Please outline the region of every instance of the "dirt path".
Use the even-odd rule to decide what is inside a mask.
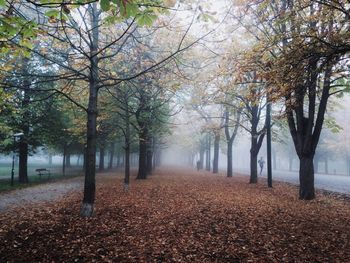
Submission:
[[[7,209],[22,207],[27,206],[30,204],[42,202],[52,201],[62,197],[70,193],[75,190],[82,189],[83,181],[83,177],[75,177],[67,180],[39,185],[22,189],[11,191],[7,193],[0,194],[0,213],[9,210]]]

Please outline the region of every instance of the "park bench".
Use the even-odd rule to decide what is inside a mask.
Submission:
[[[38,174],[41,180],[41,176],[44,174],[47,174],[49,179],[50,177],[50,170],[45,168],[39,168],[35,170]]]

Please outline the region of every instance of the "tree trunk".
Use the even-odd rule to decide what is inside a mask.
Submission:
[[[115,148],[115,143],[113,143],[115,142],[111,143],[110,154],[108,169],[112,169],[113,167],[113,163]]]
[[[199,168],[200,170],[203,169],[204,165],[204,161],[205,147],[203,147],[203,143],[201,143],[200,147],[199,160],[200,164],[199,162]]]
[[[96,185],[95,187],[96,151],[96,142],[97,132],[96,128],[97,122],[97,112],[98,90],[99,72],[97,52],[98,52],[99,34],[99,13],[97,9],[97,3],[92,3],[90,13],[92,37],[90,51],[90,67],[89,90],[89,99],[87,113],[87,149],[84,189],[83,205],[81,211],[81,215],[84,217],[91,217],[93,214],[93,207],[95,199],[95,193]]]
[[[298,158],[300,159],[300,164],[299,175],[300,185],[299,198],[303,200],[310,200],[315,198],[314,179],[314,171],[313,156],[302,156]]]
[[[267,96],[266,115],[266,142],[267,158],[266,162],[267,172],[267,179],[268,187],[272,187],[272,147],[271,128],[271,104],[269,96]]]
[[[100,148],[99,163],[99,171],[104,171],[104,164],[105,150],[104,146],[101,146]]]
[[[156,161],[158,153],[158,149],[155,148],[154,150],[152,166],[152,170],[155,170],[156,168]]]
[[[322,77],[318,69],[318,59],[311,59],[308,65],[307,71],[308,75],[308,79],[305,85],[300,87],[301,92],[296,93],[297,97],[298,105],[292,108],[290,104],[286,102],[286,110],[288,123],[290,131],[300,162],[299,178],[300,184],[299,198],[303,200],[310,200],[315,198],[314,185],[314,167],[313,160],[317,147],[321,133],[328,101],[330,94],[332,70],[332,64],[325,65],[323,77],[323,87],[319,97],[321,99],[316,103],[317,93],[318,77]],[[307,117],[304,113],[305,105],[304,99],[305,91],[307,92],[308,100],[308,106]],[[290,96],[286,96],[287,102]]]
[[[328,168],[328,160],[327,156],[324,157],[325,163],[325,173],[328,174],[329,173]]]
[[[233,154],[232,150],[233,146],[233,141],[229,140],[231,141],[228,141],[227,146],[227,177],[232,177],[233,175],[233,168],[232,164],[233,160]]]
[[[211,137],[209,133],[207,134],[207,138],[206,155],[206,171],[210,171],[211,169]]]
[[[255,147],[252,147],[251,151],[250,149],[250,182],[248,183],[257,183],[258,181],[257,173],[257,168],[258,152]]]
[[[350,176],[350,154],[348,153],[346,157],[347,169],[347,175]]]
[[[137,179],[147,179],[147,148],[148,144],[147,141],[148,133],[146,128],[145,128],[141,130],[139,137],[139,167],[138,172]]]
[[[21,120],[20,127],[23,133],[23,135],[17,139],[19,139],[19,183],[28,183],[28,163],[29,147],[28,143],[30,134],[30,111],[29,107],[31,99],[31,92],[30,88],[31,84],[31,80],[27,77],[25,77],[23,81],[23,85],[26,89],[23,90],[23,98],[21,103],[21,107],[24,111],[22,117],[21,115]],[[28,75],[28,65],[29,59],[24,57],[23,61],[22,68],[24,76],[29,76]]]
[[[153,137],[152,144],[152,149],[153,155],[152,162],[151,166],[152,164],[152,169],[150,170],[154,171],[156,168],[156,157],[158,149],[156,148],[158,148],[157,145],[157,141],[155,137]]]
[[[28,175],[27,171],[28,163],[28,143],[27,143],[25,138],[23,137],[20,138],[19,149],[19,182],[22,183],[28,183]]]
[[[93,214],[93,206],[95,199],[95,181],[96,159],[96,132],[97,110],[97,89],[94,90],[91,86],[90,90],[89,107],[88,113],[87,132],[87,138],[86,161],[85,177],[84,186],[84,192],[83,205],[81,213],[82,217],[91,217]]]
[[[49,164],[49,166],[52,166],[52,154],[49,154],[48,158]]]
[[[259,111],[259,106],[255,105],[253,105],[251,111],[252,118],[251,121],[251,138],[250,159],[250,183],[257,183],[258,179],[257,174],[257,157],[263,141],[265,134],[262,129],[259,133],[258,130],[258,126],[260,118]],[[267,117],[266,115],[265,122],[265,128],[266,130],[267,121]]]
[[[124,187],[124,191],[127,192],[128,192],[130,180],[130,121],[128,99],[126,96],[125,101],[125,105],[126,109],[125,116],[126,117],[125,122],[126,127],[125,134],[125,170]]]
[[[214,174],[218,173],[219,167],[219,148],[220,138],[220,134],[218,133],[219,134],[215,134],[214,141],[214,153],[213,168],[213,172]]]
[[[124,191],[126,191],[127,192],[129,188],[130,178],[130,147],[129,142],[126,142],[125,149],[125,170],[124,187]]]
[[[147,151],[147,174],[150,175],[152,174],[152,166],[153,154],[151,150],[149,148]]]
[[[158,167],[161,165],[161,150],[159,149],[157,149],[155,157],[154,156],[155,162],[155,166]]]
[[[67,153],[67,147],[68,146],[64,145],[63,150],[62,166],[62,173],[64,177],[66,173],[66,165],[67,157],[66,159]]]
[[[68,151],[66,154],[66,167],[71,167],[71,155]]]
[[[117,155],[117,168],[120,168],[120,162],[121,164],[120,160],[121,154],[120,155],[120,151],[118,148]]]
[[[234,128],[232,133],[230,136],[229,122],[229,118],[230,114],[227,108],[224,114],[225,120],[225,125],[224,130],[227,143],[227,177],[232,177],[233,175],[233,143],[237,134],[238,130],[240,124],[241,112],[240,110],[235,111],[235,119]]]

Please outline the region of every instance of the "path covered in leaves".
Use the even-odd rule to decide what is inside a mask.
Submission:
[[[246,177],[227,178],[202,172],[161,170],[145,181],[132,180],[129,194],[122,191],[122,177],[106,174],[98,177],[96,208],[95,217],[88,219],[79,218],[79,211],[82,195],[77,192],[50,204],[37,205],[0,214],[0,262],[171,262],[350,262],[350,202],[330,196],[324,196],[319,192],[317,200],[309,202],[298,201],[297,188],[283,183],[276,183],[273,189],[268,189],[263,183],[256,185],[248,185]]]

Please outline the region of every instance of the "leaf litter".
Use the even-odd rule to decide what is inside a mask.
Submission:
[[[91,218],[80,218],[79,213],[82,197],[82,192],[74,192],[56,201],[29,205],[0,214],[0,262],[350,262],[350,200],[338,196],[318,191],[316,200],[306,202],[298,200],[296,187],[285,183],[275,183],[272,189],[267,188],[264,179],[257,185],[247,184],[247,177],[237,175],[233,178],[190,170],[171,170],[163,169],[156,172],[146,180],[132,180],[128,194],[123,191],[123,176],[110,173],[97,176],[96,204],[95,215]]]

